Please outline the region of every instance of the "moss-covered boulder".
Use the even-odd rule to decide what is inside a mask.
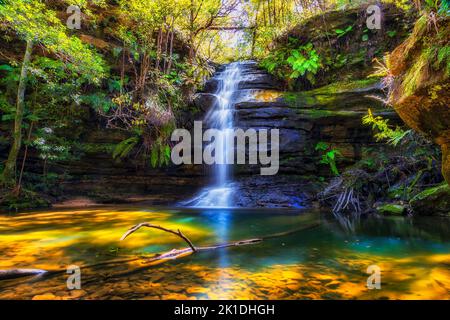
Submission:
[[[407,211],[406,210],[405,206],[398,204],[384,204],[379,206],[375,209],[380,213],[386,215],[401,215],[405,213]]]
[[[389,99],[396,111],[405,123],[416,131],[428,136],[442,148],[442,173],[447,182],[450,183],[450,80],[450,24],[450,17],[442,17],[435,21],[428,15],[424,15],[418,20],[410,37],[390,54],[388,61],[389,75],[393,81],[392,89]]]
[[[425,190],[413,197],[410,202],[410,206],[415,213],[426,215],[450,215],[450,187],[445,183],[441,184],[441,185],[431,188]]]

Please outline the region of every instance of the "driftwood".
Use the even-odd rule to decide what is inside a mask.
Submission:
[[[300,228],[284,232],[268,235],[258,238],[248,239],[225,243],[201,247],[196,247],[189,238],[186,237],[179,229],[176,231],[172,230],[146,222],[142,222],[132,227],[121,237],[121,241],[127,238],[131,234],[143,227],[158,229],[178,236],[184,240],[189,246],[189,248],[175,249],[165,253],[157,255],[146,261],[153,265],[169,260],[175,259],[199,252],[219,249],[239,246],[256,244],[260,243],[266,239],[268,239],[285,236],[291,234],[308,229],[318,226],[320,224],[316,223],[310,225],[304,226]]]

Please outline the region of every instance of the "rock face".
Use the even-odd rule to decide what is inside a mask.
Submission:
[[[241,70],[243,78],[239,84],[239,90],[248,89],[275,89],[281,89],[282,84],[278,81],[271,75],[264,71],[257,68],[257,63],[253,61],[249,61],[243,65]],[[219,81],[217,77],[213,77],[205,82],[203,89],[200,93],[214,94],[218,89]],[[223,68],[217,68],[217,74],[223,71]]]
[[[383,147],[372,139],[373,134],[371,128],[362,125],[361,120],[369,108],[393,121],[399,121],[394,111],[389,111],[379,102],[365,96],[380,93],[380,87],[375,83],[362,82],[355,85],[336,85],[306,92],[290,93],[280,91],[280,85],[267,73],[259,69],[255,62],[247,62],[244,66],[243,76],[235,97],[236,101],[234,108],[234,123],[237,128],[248,129],[280,129],[280,174],[306,175],[311,174],[326,176],[331,174],[329,167],[319,164],[322,155],[314,149],[316,144],[321,141],[327,143],[332,147],[340,150],[343,156],[339,161],[339,166],[344,167],[351,164],[360,159],[365,149]],[[212,88],[217,88],[217,81],[214,77],[207,82],[203,92],[196,95],[203,98],[195,98],[202,101],[202,109],[208,110],[214,106],[214,99],[209,98]],[[236,170],[236,174],[259,174],[259,166],[239,165]]]
[[[63,161],[47,164],[47,172],[58,173],[57,190],[50,190],[49,198],[53,203],[80,196],[89,198],[101,203],[116,203],[140,201],[147,201],[152,204],[171,205],[187,198],[197,189],[207,183],[203,169],[199,166],[193,166],[154,168],[138,159],[130,158],[119,161],[113,159],[112,151],[117,144],[129,137],[125,131],[105,128],[99,124],[100,120],[94,117],[86,120],[80,127],[80,133],[75,140],[75,132],[64,133],[64,136],[79,142],[71,150],[77,157],[68,161]],[[34,151],[30,149],[25,170],[30,176],[42,176],[43,169],[42,162]],[[7,156],[7,147],[0,146],[0,151]],[[20,164],[22,159],[18,159]]]
[[[429,28],[426,15],[418,20],[411,36],[391,53],[389,61],[389,67],[391,75],[394,79],[392,93],[390,97],[390,101],[399,115],[406,124],[415,130],[430,137],[436,143],[441,146],[442,154],[442,173],[446,181],[450,184],[450,81],[449,58],[438,59],[439,51],[448,49],[450,34],[450,17],[439,20],[439,34],[433,28]],[[438,44],[431,48],[430,44]]]

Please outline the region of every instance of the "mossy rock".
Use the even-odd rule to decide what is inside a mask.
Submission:
[[[415,213],[425,215],[443,215],[450,216],[450,188],[446,182],[441,185],[427,189],[418,194],[411,199],[410,202],[411,207]]]
[[[402,215],[406,210],[405,206],[398,204],[384,204],[376,208],[377,211],[382,214],[387,215]]]
[[[29,209],[42,208],[50,207],[50,202],[37,193],[33,191],[22,189],[19,195],[17,195],[12,192],[6,191],[4,190],[0,198],[0,211],[20,211]]]
[[[412,33],[409,38],[392,52],[387,60],[390,74],[394,79],[389,100],[398,114],[409,127],[431,138],[436,144],[440,145],[442,152],[442,173],[447,182],[450,183],[450,114],[449,110],[450,92],[450,56],[449,52],[450,26],[450,17],[440,17],[438,23],[438,32],[433,28],[429,28],[429,16],[425,15],[418,20]]]

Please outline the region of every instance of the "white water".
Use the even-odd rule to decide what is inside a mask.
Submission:
[[[217,90],[215,94],[217,98],[217,102],[205,117],[204,122],[208,128],[214,128],[220,130],[220,134],[216,143],[215,155],[216,161],[222,164],[215,164],[213,168],[213,180],[210,186],[201,191],[199,195],[184,204],[195,207],[208,207],[221,208],[232,207],[230,200],[234,190],[230,180],[231,170],[230,165],[226,164],[227,155],[231,152],[234,152],[227,143],[229,135],[232,134],[232,130],[226,129],[233,129],[233,111],[234,105],[233,96],[234,96],[241,78],[241,67],[240,63],[231,63],[215,78],[219,81]]]

